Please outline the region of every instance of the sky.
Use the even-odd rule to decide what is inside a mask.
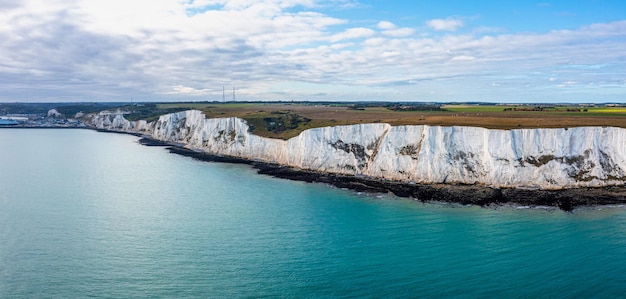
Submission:
[[[0,5],[0,102],[80,102],[219,101],[236,99],[242,101],[411,101],[419,102],[580,103],[626,102],[626,1],[583,0],[579,1],[479,1],[277,0],[260,1],[240,0],[1,0]]]

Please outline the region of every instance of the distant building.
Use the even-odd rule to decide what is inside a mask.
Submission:
[[[58,118],[62,118],[62,114],[60,113],[55,109],[50,109],[47,114],[47,117]]]
[[[14,126],[18,125],[18,122],[14,120],[10,119],[0,119],[0,126]]]

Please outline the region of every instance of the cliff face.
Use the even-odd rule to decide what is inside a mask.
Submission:
[[[100,112],[100,113],[87,116],[89,123],[94,127],[99,129],[103,129],[117,131],[140,133],[150,133],[153,129],[152,124],[147,123],[145,120],[133,121],[129,121],[122,116],[124,115],[120,112],[115,113],[105,112]]]
[[[539,129],[493,130],[471,127],[400,126],[392,128],[386,135],[368,175],[378,177],[427,183],[439,182],[444,183],[476,183],[502,187],[533,187],[545,189],[594,186],[618,185],[626,182],[626,151],[624,147],[626,140],[626,130],[618,128],[586,127],[567,129]]]
[[[218,155],[223,155],[279,164],[310,170],[421,183],[452,183],[479,184],[496,187],[525,187],[551,189],[621,185],[626,182],[626,129],[617,128],[589,127],[565,129],[538,129],[494,130],[472,127],[404,126],[393,127],[387,124],[366,124],[309,129],[286,141],[261,137],[248,132],[249,127],[244,120],[236,118],[206,119],[200,111],[192,110],[160,116],[158,121],[150,123],[144,121],[130,122],[121,115],[101,114],[93,116],[91,122],[96,128],[148,134],[155,139],[183,144],[187,147]]]

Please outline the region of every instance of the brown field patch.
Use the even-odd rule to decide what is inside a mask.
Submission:
[[[200,109],[210,118],[229,117],[234,116],[246,119],[253,127],[253,132],[262,136],[285,139],[298,135],[302,130],[318,127],[367,123],[388,123],[395,126],[400,125],[464,126],[473,126],[494,129],[547,128],[561,128],[587,126],[612,126],[626,128],[626,113],[619,110],[610,110],[606,113],[567,112],[500,111],[492,106],[482,112],[474,106],[468,108],[467,112],[457,109],[453,111],[394,111],[381,107],[369,107],[357,109],[351,109],[347,104],[339,105],[319,105],[275,103],[230,103],[224,104],[208,103],[204,105],[195,105],[189,108]],[[267,119],[274,119],[277,114],[284,115],[286,120],[292,120],[294,115],[298,115],[300,121],[294,127],[276,131],[267,129]],[[168,108],[176,107],[176,104],[164,104]]]

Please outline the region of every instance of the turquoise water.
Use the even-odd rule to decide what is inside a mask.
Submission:
[[[495,297],[540,298],[617,298],[626,294],[626,207],[585,208],[568,214],[554,209],[483,208],[420,203],[385,195],[364,195],[323,185],[289,181],[259,175],[248,166],[202,162],[169,153],[163,148],[141,146],[133,136],[76,130],[0,129],[0,298],[155,297],[248,298],[352,298],[437,297],[476,298]]]

